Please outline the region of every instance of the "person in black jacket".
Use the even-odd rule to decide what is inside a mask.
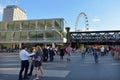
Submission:
[[[50,46],[49,50],[50,62],[53,62],[55,53],[54,52],[53,48],[51,47]]]
[[[65,50],[62,46],[60,49],[60,59],[63,60],[63,57],[65,53]]]
[[[33,59],[34,55],[29,57],[31,57],[31,63],[30,70],[28,74],[28,76],[32,76],[33,68],[34,68],[33,63]],[[33,47],[31,51],[33,53],[35,53],[35,47]]]
[[[43,48],[43,61],[46,62],[48,61],[48,50],[45,46],[45,48]]]

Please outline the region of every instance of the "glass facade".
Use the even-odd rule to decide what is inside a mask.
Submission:
[[[5,23],[6,22],[0,22],[0,31],[5,31],[6,30]]]
[[[64,28],[64,20],[63,18],[59,18],[57,19],[48,19],[32,20],[26,20],[20,21],[4,22],[0,22],[0,44],[9,43],[19,44],[22,43],[37,43],[35,42],[42,43],[49,43],[47,42],[52,43],[52,42],[59,43],[63,43],[63,37],[64,39],[62,32],[63,34]]]
[[[6,32],[2,32],[4,31],[0,32],[0,39],[1,41],[5,41],[6,39]]]
[[[18,41],[21,40],[20,33],[21,32],[14,32],[14,36],[13,37],[14,41]]]

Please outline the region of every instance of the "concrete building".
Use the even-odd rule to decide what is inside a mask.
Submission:
[[[3,21],[9,21],[22,20],[26,20],[27,19],[26,12],[24,10],[19,7],[15,5],[8,5],[5,9],[4,7],[3,16]]]
[[[62,44],[65,43],[65,37],[63,33],[64,33],[64,19],[62,18],[55,18],[51,19],[47,19],[31,20],[23,20],[15,21],[3,22],[5,21],[0,22],[0,49],[17,49],[22,48],[20,47],[24,44],[28,44],[26,45],[31,46],[37,43],[42,44],[40,45],[44,45],[51,44],[53,47],[58,44]]]

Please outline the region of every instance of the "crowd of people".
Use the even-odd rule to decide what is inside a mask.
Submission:
[[[112,46],[108,45],[110,46],[106,45],[99,45],[93,44],[95,45],[88,45],[90,46],[86,45],[88,46],[85,45],[79,48],[78,50],[81,54],[81,56],[84,60],[86,54],[88,54],[93,55],[96,63],[98,63],[98,57],[101,56],[105,56],[109,55],[109,54],[113,56],[113,58],[118,60],[119,58],[120,60],[120,47],[117,45]]]
[[[65,55],[66,55],[66,58],[68,62],[71,61],[71,53],[75,51],[74,50],[71,46],[72,45],[68,45],[67,47],[62,46],[56,49],[57,48],[52,48],[52,46],[42,48],[40,45],[36,44],[34,47],[33,46],[30,54],[27,50],[27,47],[26,46],[22,46],[22,50],[20,51],[19,56],[21,60],[21,68],[19,74],[19,80],[28,79],[30,78],[27,76],[31,76],[33,75],[32,73],[35,68],[35,75],[34,73],[35,77],[34,80],[39,80],[39,74],[41,71],[41,77],[44,77],[44,70],[42,64],[42,62],[52,62],[54,61],[54,57],[55,55],[59,55],[60,56],[60,60],[63,60]],[[118,45],[112,46],[102,46],[104,45],[99,46],[95,44],[95,45],[84,46],[80,47],[78,51],[81,55],[82,59],[85,59],[86,54],[89,54],[93,56],[96,64],[97,62],[98,64],[99,58],[98,60],[99,56],[103,56],[107,55],[111,53],[111,54],[114,58],[115,59],[119,59],[120,57],[119,58],[119,53],[120,49],[119,49]],[[29,67],[29,60],[31,57],[31,64]],[[24,71],[24,76],[22,76],[22,75]],[[29,68],[30,66],[30,70],[28,70]]]
[[[66,52],[67,57],[67,61],[68,61],[72,60],[70,58],[72,50],[71,46],[69,44],[69,46],[65,48],[61,47],[60,46],[59,51],[54,48],[51,47],[53,46],[47,47],[42,48],[39,44],[37,44],[33,47],[32,48],[30,52],[28,52],[27,48],[28,50],[27,46],[22,46],[22,48],[19,53],[19,56],[21,60],[21,68],[19,74],[19,80],[25,80],[30,78],[27,76],[32,76],[33,71],[35,68],[35,76],[34,80],[39,80],[39,74],[41,71],[41,76],[43,79],[44,75],[44,70],[42,64],[42,62],[46,62],[50,61],[48,62],[53,62],[54,58],[54,55],[58,55],[59,52],[60,57],[61,60],[63,60],[63,56],[64,56]],[[29,60],[31,57],[31,64],[29,67]],[[22,76],[22,75],[24,71],[24,76]],[[29,68],[30,66],[30,70],[28,70]]]

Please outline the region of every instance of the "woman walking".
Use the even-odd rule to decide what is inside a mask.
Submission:
[[[39,80],[39,72],[41,72],[41,74],[42,78],[44,74],[42,64],[42,53],[43,55],[42,49],[39,45],[35,45],[35,51],[34,62],[35,72],[36,70],[35,79],[33,80]]]
[[[70,59],[72,50],[72,48],[70,44],[67,48],[66,46],[66,53],[68,57],[67,56],[67,61],[71,61],[71,57]]]

